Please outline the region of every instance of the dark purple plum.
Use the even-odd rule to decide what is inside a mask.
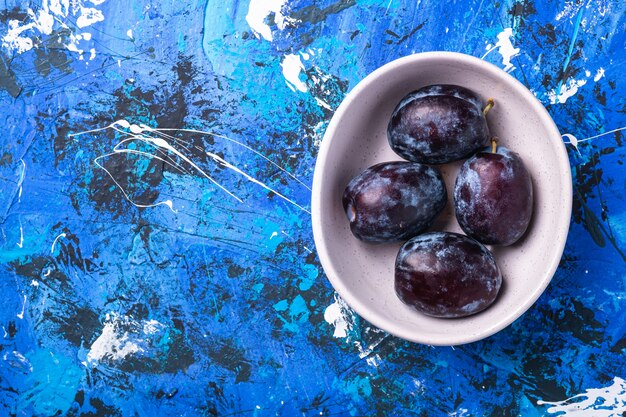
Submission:
[[[402,246],[396,259],[395,270],[395,290],[398,296],[405,304],[427,315],[442,318],[456,318],[475,314],[489,307],[495,300],[501,288],[502,276],[493,256],[487,248],[473,239],[461,234],[446,232],[433,232],[420,235],[411,239]]]
[[[495,151],[489,147],[467,160],[462,166],[456,179],[454,190],[455,212],[458,223],[466,234],[485,244],[498,245],[511,245],[523,236],[531,220],[533,205],[533,192],[531,178],[519,154],[499,145]]]
[[[352,233],[359,239],[367,242],[378,243],[401,241],[411,238],[429,227],[434,219],[444,207],[447,201],[447,194],[445,184],[438,170],[428,166],[412,162],[398,161],[377,164],[367,169],[351,180],[345,189],[342,200],[344,209],[349,220]]]
[[[489,131],[483,111],[485,104],[475,93],[468,89],[457,85],[430,85],[406,95],[395,108],[387,129],[389,144],[396,153],[407,160],[427,164],[442,164],[465,158],[477,151],[488,143]]]

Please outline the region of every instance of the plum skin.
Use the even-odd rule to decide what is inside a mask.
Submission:
[[[495,154],[488,148],[470,158],[462,165],[455,182],[453,196],[457,221],[466,234],[485,244],[506,246],[514,244],[524,235],[530,223],[533,209],[533,189],[530,175],[518,154],[502,146],[498,146]]]
[[[353,235],[360,240],[371,243],[379,243],[394,242],[406,240],[420,233],[431,225],[436,216],[441,212],[447,202],[447,193],[445,184],[439,171],[432,167],[412,162],[401,161],[379,163],[368,168],[352,179],[346,187],[342,197],[342,203]]]
[[[486,144],[489,138],[489,131],[483,111],[481,99],[472,91],[461,86],[444,84],[427,86],[408,94],[400,102],[393,111],[387,130],[389,144],[396,153],[407,160],[428,164],[442,164],[462,159],[474,153]]]
[[[499,294],[502,283],[502,276],[493,256],[487,248],[470,237],[460,234],[448,232],[432,232],[413,237],[402,246],[396,258],[394,282],[396,294],[405,304],[426,315],[441,318],[460,318],[478,313],[491,306]]]

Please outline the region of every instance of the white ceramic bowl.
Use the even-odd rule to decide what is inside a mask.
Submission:
[[[392,334],[411,341],[433,345],[457,345],[479,340],[498,332],[523,314],[536,300],[548,285],[559,263],[564,248],[570,221],[572,198],[572,187],[569,161],[560,133],[546,110],[530,91],[514,78],[492,64],[471,56],[447,52],[428,52],[405,57],[389,63],[370,74],[349,93],[332,118],[323,139],[315,168],[312,197],[312,218],[314,237],[319,257],[328,278],[341,297],[361,316],[374,325]],[[493,97],[497,103],[487,116],[491,134],[499,136],[500,144],[520,153],[532,177],[534,189],[534,209],[532,221],[525,236],[513,246],[492,248],[503,275],[503,286],[495,303],[483,312],[462,319],[438,319],[421,314],[402,303],[394,292],[394,263],[400,244],[373,245],[361,242],[352,235],[341,202],[342,193],[350,179],[369,166],[382,161],[401,160],[388,146],[386,130],[393,109],[405,94],[421,87],[436,83],[462,85],[476,92],[485,99]],[[453,185],[462,162],[440,166],[448,188],[448,204],[431,229],[461,232],[454,215],[452,195]]]

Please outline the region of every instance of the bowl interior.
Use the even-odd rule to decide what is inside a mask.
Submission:
[[[326,274],[336,290],[357,313],[376,326],[407,340],[434,345],[456,345],[482,339],[507,326],[529,308],[547,286],[557,267],[563,250],[570,221],[572,188],[568,158],[559,132],[545,109],[523,85],[500,69],[479,59],[456,53],[434,52],[409,56],[387,64],[368,76],[351,91],[333,117],[324,137],[315,170],[312,200],[313,226],[316,247]],[[438,83],[457,84],[470,88],[486,100],[492,96],[497,103],[487,116],[491,134],[499,137],[499,143],[519,153],[532,176],[534,189],[534,209],[532,221],[525,236],[513,246],[491,248],[502,271],[504,283],[496,302],[486,310],[476,315],[460,319],[437,319],[418,313],[401,302],[394,292],[394,262],[400,244],[371,245],[358,241],[351,233],[341,202],[343,190],[352,177],[375,163],[402,159],[390,149],[385,131],[393,109],[405,94],[424,86]],[[461,232],[454,215],[452,195],[453,185],[461,162],[439,166],[448,187],[448,204],[431,229]]]

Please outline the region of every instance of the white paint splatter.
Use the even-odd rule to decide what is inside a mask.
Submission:
[[[130,39],[134,39],[133,33],[132,29],[128,29],[127,34],[127,35]]]
[[[160,335],[166,330],[166,326],[155,319],[137,321],[128,316],[119,315],[118,313],[113,312],[106,314],[102,332],[92,344],[86,357],[87,361],[83,364],[94,366],[103,360],[110,361],[117,361],[139,352],[145,352],[150,349],[154,341],[160,339]]]
[[[71,28],[65,21],[70,17],[74,18],[79,28],[87,27],[104,20],[104,14],[96,8],[84,6],[87,0],[64,0],[43,0],[41,8],[36,11],[30,8],[25,9],[29,19],[22,20],[9,20],[7,24],[8,30],[6,34],[0,38],[2,46],[12,55],[20,54],[30,50],[34,47],[33,38],[52,34],[56,26],[65,29]],[[69,42],[64,45],[68,50],[82,54],[82,50],[78,46],[78,41],[91,39],[91,34],[86,33],[76,36],[70,32]],[[106,0],[88,0],[94,5],[98,5]]]
[[[67,16],[70,10],[70,0],[50,0],[48,4],[49,9],[52,14],[58,16]],[[94,1],[92,0],[92,4]]]
[[[31,286],[36,287],[38,287],[40,285],[38,281],[34,280],[31,280]]]
[[[570,1],[566,1],[562,10],[556,14],[555,19],[557,22],[566,19],[574,19],[584,6],[585,10],[585,18],[581,19],[581,28],[594,27],[601,23],[607,24],[607,20],[602,18],[613,13],[618,20],[621,15],[618,11],[614,12],[613,8],[622,3],[611,0],[597,0],[592,2]],[[619,34],[619,29],[615,28],[612,30],[608,30],[607,32]]]
[[[562,417],[611,417],[621,415],[626,411],[626,381],[619,377],[614,377],[612,385],[604,388],[597,388],[587,389],[584,393],[578,394],[565,400],[556,402],[550,402],[541,400],[537,401],[537,405],[549,405],[547,412],[551,414],[556,414]]]
[[[216,154],[209,152],[205,153],[221,165],[243,176],[250,181],[254,183],[275,194],[282,199],[292,204],[302,210],[310,214],[310,212],[305,208],[299,205],[295,202],[277,191],[271,188],[262,182],[244,172],[235,166],[229,163],[222,158]]]
[[[307,86],[300,78],[301,72],[305,69],[299,55],[291,54],[287,54],[284,58],[281,64],[282,70],[283,75],[289,87],[293,91],[298,90],[302,92],[307,92],[308,90]]]
[[[107,169],[100,163],[100,159],[121,153],[136,154],[159,160],[183,173],[188,172],[184,168],[177,164],[171,154],[187,163],[203,176],[236,200],[242,203],[244,201],[219,183],[205,171],[192,161],[191,156],[188,156],[172,145],[178,144],[186,151],[190,150],[187,143],[167,133],[173,131],[207,135],[225,140],[238,145],[254,153],[311,191],[309,187],[296,177],[257,151],[242,143],[228,137],[198,130],[167,128],[152,128],[143,124],[137,125],[122,119],[101,128],[70,134],[69,137],[77,137],[81,135],[112,129],[126,137],[114,146],[113,152],[95,158],[94,163],[108,174],[129,202],[138,207],[146,208],[164,205],[175,213],[172,200],[161,201],[153,204],[146,205],[135,202]],[[205,151],[206,155],[210,156],[215,162],[243,176],[250,181],[273,193],[282,199],[310,214],[308,210],[274,189],[231,164],[215,153]],[[150,145],[155,149],[155,153],[146,152],[123,147],[133,141],[140,141]]]
[[[451,417],[469,417],[469,413],[468,415],[469,410],[465,408],[459,408],[459,409],[451,413],[448,413],[448,416]]]
[[[575,1],[566,1],[563,9],[556,15],[555,20],[559,21],[565,18],[571,18],[577,14],[579,10],[583,5],[583,3]]]
[[[87,362],[93,366],[104,359],[113,360],[120,360],[132,354],[143,350],[135,341],[130,338],[128,331],[122,329],[128,326],[129,318],[120,316],[115,313],[106,314],[106,318],[102,332],[98,338],[93,342],[87,355]]]
[[[164,329],[165,329],[165,325],[157,321],[158,320],[150,319],[152,320],[144,321],[143,324],[143,332],[147,335],[153,335],[159,332]]]
[[[15,351],[8,352],[3,355],[2,359],[10,364],[13,368],[20,368],[32,372],[33,368],[29,360],[23,355],[19,352],[14,350]],[[8,331],[7,333],[3,326],[5,333],[5,339],[8,335]]]
[[[250,0],[248,12],[245,19],[255,35],[269,41],[273,41],[272,29],[266,22],[267,18],[273,14],[275,23],[278,29],[283,30],[290,19],[287,18],[283,12],[286,2],[286,0]]]
[[[331,106],[330,105],[319,98],[317,97],[315,97],[316,102],[317,102],[320,107],[323,107],[331,111],[333,110]]]
[[[596,82],[598,81],[605,76],[605,72],[604,68],[600,67],[597,71],[594,77],[594,82]]]
[[[569,79],[561,85],[559,91],[554,90],[548,91],[547,96],[551,104],[562,104],[577,93],[579,88],[583,86],[587,83],[587,79],[582,79],[578,80],[574,79]]]
[[[513,46],[511,39],[513,36],[513,32],[512,28],[506,28],[496,36],[498,40],[495,45],[488,44],[486,47],[487,51],[482,57],[483,60],[488,54],[497,49],[502,57],[502,64],[504,67],[504,71],[509,72],[513,71],[515,68],[511,61],[511,59],[520,53],[520,49]]]
[[[83,28],[94,24],[98,22],[104,21],[104,17],[101,11],[97,9],[89,7],[84,7],[80,6],[80,14],[77,19],[76,23],[78,27]]]

